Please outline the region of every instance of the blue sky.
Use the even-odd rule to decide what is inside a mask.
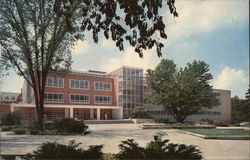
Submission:
[[[210,65],[210,71],[214,77],[210,84],[219,89],[226,89],[231,90],[231,96],[237,95],[242,98],[245,97],[245,93],[248,87],[249,81],[249,0],[176,0],[176,5],[179,17],[175,18],[167,11],[163,12],[164,18],[167,22],[166,31],[169,39],[163,41],[165,45],[162,58],[173,59],[178,66],[183,67],[187,62],[191,62],[195,59],[203,60]],[[155,49],[146,51],[144,58],[140,58],[131,47],[127,46],[124,52],[120,52],[112,41],[108,41],[101,38],[99,44],[94,44],[90,37],[87,41],[79,42],[72,51],[74,63],[71,68],[78,70],[85,70],[92,69],[104,71],[111,71],[123,65],[141,67],[145,69],[151,68],[152,69],[160,62],[161,58],[158,58]],[[9,76],[2,79],[1,91],[9,91],[20,92],[22,84],[22,78],[15,75],[12,71]]]

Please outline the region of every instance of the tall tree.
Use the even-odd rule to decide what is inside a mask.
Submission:
[[[2,51],[0,61],[1,69],[5,70],[12,68],[27,81],[32,88],[33,88],[39,128],[43,130],[44,99],[45,84],[47,75],[52,72],[64,72],[69,70],[72,62],[71,58],[70,49],[76,40],[80,39],[84,36],[71,31],[73,30],[66,25],[67,21],[62,17],[58,17],[53,11],[53,7],[54,1],[48,0],[2,0],[0,3],[0,44],[2,47]],[[74,14],[74,8],[69,12],[73,14],[72,18],[77,19],[78,15]]]
[[[153,70],[148,69],[146,75],[146,80],[148,84],[152,89],[152,94],[148,98],[149,101],[156,104],[160,104],[175,118],[177,122],[183,122],[189,116],[197,113],[203,110],[203,109],[210,108],[216,104],[217,100],[215,96],[212,91],[212,86],[209,85],[209,80],[213,79],[212,78],[212,74],[208,73],[209,69],[207,64],[202,61],[193,61],[192,63],[188,63],[186,67],[184,68],[177,69],[176,66],[172,60],[163,59],[157,67]]]
[[[74,42],[80,39],[83,40],[85,31],[92,31],[94,42],[98,43],[98,33],[102,32],[107,40],[111,36],[111,39],[116,42],[116,46],[123,51],[124,41],[128,41],[128,44],[134,47],[136,52],[138,52],[141,58],[143,55],[143,50],[150,49],[155,46],[159,57],[161,54],[161,49],[164,43],[160,42],[161,38],[166,39],[165,29],[165,25],[163,21],[163,17],[159,15],[159,10],[166,3],[170,10],[171,15],[178,16],[174,4],[176,0],[141,0],[137,1],[131,0],[81,0],[77,1],[71,0],[0,0],[0,44],[2,47],[2,53],[0,59],[0,71],[4,71],[13,68],[19,75],[23,76],[32,87],[34,92],[35,102],[38,118],[38,126],[43,131],[44,98],[45,84],[47,75],[53,72],[65,72],[69,71],[72,62],[70,49],[74,44]]]
[[[231,106],[232,110],[231,108],[232,121],[235,122],[242,122],[246,121],[250,122],[250,104],[248,99],[241,99],[237,96],[233,96],[235,97],[231,98]]]

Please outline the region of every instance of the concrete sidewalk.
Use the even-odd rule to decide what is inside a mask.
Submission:
[[[209,140],[205,139],[182,133],[177,130],[171,129],[152,129],[142,130],[138,124],[89,124],[89,128],[92,133],[85,136],[49,136],[27,135],[8,135],[7,132],[1,132],[1,154],[24,154],[30,152],[39,147],[42,143],[50,141],[51,142],[56,141],[60,143],[67,144],[70,140],[74,140],[77,142],[81,142],[83,147],[84,146],[104,144],[103,151],[107,153],[115,153],[119,152],[118,146],[122,140],[131,139],[135,139],[136,142],[143,146],[145,146],[149,141],[153,140],[153,135],[162,135],[164,139],[169,139],[173,143],[179,143],[189,145],[197,145],[201,150],[205,158],[211,160],[249,160],[250,151],[250,141],[246,140]]]

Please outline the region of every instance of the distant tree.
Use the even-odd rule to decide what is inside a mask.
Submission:
[[[146,80],[148,84],[152,89],[152,94],[148,98],[149,101],[156,104],[160,104],[175,118],[177,122],[184,122],[185,118],[189,116],[197,113],[207,108],[211,108],[212,106],[216,105],[218,101],[212,91],[212,86],[209,85],[209,80],[213,79],[212,78],[212,74],[208,73],[209,69],[207,64],[202,61],[193,61],[192,63],[188,63],[185,68],[176,69],[176,66],[172,60],[163,59],[154,70],[148,69],[146,75]]]
[[[144,108],[138,107],[134,109],[132,115],[131,116],[132,118],[145,119],[151,118],[151,117],[148,113],[148,112],[143,109]]]
[[[248,100],[246,99],[239,99],[239,97],[237,96],[233,96],[235,97],[231,98],[231,105],[232,111],[231,109],[232,121],[234,122],[238,122],[249,121],[250,123],[250,104]]]
[[[71,0],[34,0],[30,1],[24,0],[0,0],[0,44],[2,47],[2,51],[0,59],[0,72],[11,68],[15,69],[19,76],[23,76],[30,86],[33,88],[38,119],[39,128],[43,131],[44,99],[45,84],[48,74],[53,73],[65,73],[69,71],[72,61],[70,49],[77,40],[84,40],[84,35],[85,31],[92,31],[94,42],[98,43],[98,33],[102,31],[106,39],[110,38],[116,42],[116,46],[121,50],[124,49],[123,44],[126,39],[131,46],[135,47],[135,51],[138,52],[141,58],[143,55],[142,50],[151,48],[155,45],[159,57],[161,54],[161,49],[163,45],[160,41],[160,37],[166,40],[165,27],[163,20],[163,16],[159,16],[159,9],[163,7],[165,1],[169,8],[172,15],[178,16],[174,4],[176,0],[170,0],[164,1],[160,0],[142,0],[138,1],[130,0],[79,0],[75,1]]]

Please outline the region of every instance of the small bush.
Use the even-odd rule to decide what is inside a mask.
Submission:
[[[44,122],[44,128],[47,130],[54,130],[55,128],[55,126],[53,121],[48,121]]]
[[[71,133],[82,133],[89,127],[87,126],[82,122],[84,121],[78,121],[71,118],[59,118],[61,119],[56,119],[53,121],[54,125],[54,128],[59,132],[64,133],[62,132]]]
[[[152,117],[147,113],[149,112],[146,112],[143,108],[139,107],[134,109],[132,114],[131,117],[131,118],[144,119],[148,119]]]
[[[228,127],[230,125],[228,123],[221,121],[215,121],[214,120],[213,125],[221,127]]]
[[[169,123],[169,119],[167,118],[154,118],[154,122],[157,123]]]
[[[27,129],[25,128],[17,128],[13,130],[14,133],[18,135],[25,134],[26,134]]]
[[[13,128],[13,126],[4,126],[3,128],[2,126],[2,131],[11,131]]]
[[[200,124],[204,124],[209,125],[213,124],[214,121],[210,119],[206,118],[202,118],[204,119],[201,119],[197,122]]]
[[[40,134],[40,131],[35,129],[30,129],[29,131],[31,135],[36,135]]]
[[[196,146],[190,145],[189,146],[182,144],[177,144],[169,143],[169,140],[162,140],[156,136],[155,135],[154,141],[149,142],[145,148],[139,146],[133,139],[129,139],[121,142],[123,143],[119,145],[120,151],[116,156],[116,158],[120,160],[131,159],[142,159],[140,160],[149,159],[185,159],[200,160],[202,159],[202,155],[199,149],[196,148]]]
[[[18,125],[20,124],[21,114],[19,111],[15,111],[13,112],[1,113],[0,116],[0,124],[3,125]]]
[[[101,151],[103,147],[102,145],[90,146],[89,146],[87,150],[82,150],[84,149],[78,147],[81,143],[76,144],[75,141],[72,141],[68,144],[70,145],[57,144],[59,143],[53,142],[54,143],[49,142],[42,144],[42,146],[33,152],[33,157],[31,154],[27,154],[26,159],[70,159],[101,159],[102,155],[102,151]]]
[[[38,124],[36,120],[32,120],[29,124],[28,128],[31,129],[38,129]]]

